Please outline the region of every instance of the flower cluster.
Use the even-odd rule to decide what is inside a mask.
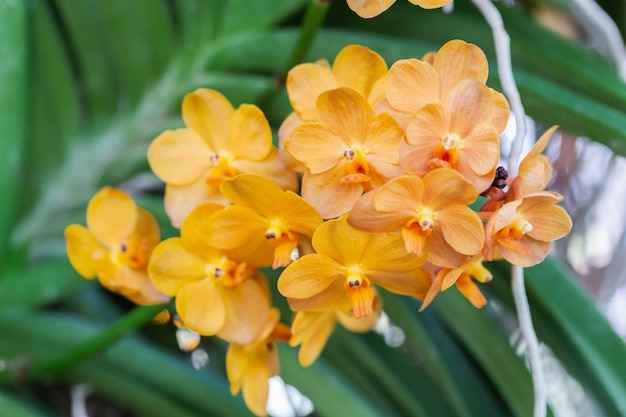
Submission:
[[[290,70],[285,84],[293,109],[279,129],[279,148],[274,147],[269,125],[259,107],[245,104],[236,109],[219,92],[202,88],[185,96],[181,110],[186,128],[163,132],[150,145],[147,158],[154,173],[166,183],[165,207],[173,225],[180,228],[180,236],[159,243],[153,220],[124,193],[107,188],[94,197],[87,214],[88,230],[75,224],[67,228],[68,253],[75,268],[85,277],[98,276],[103,285],[137,302],[161,302],[169,296],[176,297],[176,310],[186,328],[205,336],[215,335],[230,343],[226,363],[232,394],[242,390],[245,402],[256,415],[265,415],[269,378],[279,372],[275,342],[283,341],[299,348],[299,361],[306,367],[316,360],[337,323],[355,332],[372,330],[383,308],[377,288],[423,300],[422,310],[442,291],[454,286],[477,308],[487,303],[475,282],[489,282],[491,275],[482,262],[502,258],[520,267],[538,264],[549,253],[551,242],[569,232],[572,220],[557,204],[563,197],[545,190],[552,176],[552,167],[542,152],[555,129],[548,130],[522,162],[518,176],[511,179],[499,165],[500,137],[510,114],[505,96],[487,86],[488,66],[484,53],[476,46],[456,39],[420,59],[399,59],[389,68],[380,55],[358,44],[345,47],[332,62],[303,63]],[[276,286],[295,313],[291,327],[281,323],[278,311],[272,307],[271,288]],[[262,268],[281,269],[278,282],[269,284]],[[478,212],[469,207],[481,197],[482,206]],[[371,2],[350,2],[365,9]],[[298,194],[298,174],[302,176]]]

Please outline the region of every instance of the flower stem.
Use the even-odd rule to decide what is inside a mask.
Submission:
[[[502,17],[498,10],[490,0],[472,0],[483,15],[492,29],[497,58],[498,72],[503,90],[508,99],[516,121],[516,133],[509,157],[509,173],[511,177],[517,176],[519,169],[519,161],[523,146],[523,141],[526,135],[526,124],[524,108],[513,76],[510,49],[510,38],[504,27]],[[518,266],[512,266],[512,291],[515,303],[521,332],[528,346],[528,358],[531,370],[534,392],[534,417],[546,417],[547,403],[545,382],[538,341],[534,330],[525,288],[523,268]]]
[[[164,309],[165,305],[140,306],[135,308],[112,325],[104,332],[93,338],[77,346],[64,356],[37,364],[25,370],[19,369],[12,373],[8,372],[0,376],[0,384],[12,380],[19,382],[19,383],[38,378],[45,375],[56,374],[61,373],[76,365],[92,356],[101,352],[114,344],[128,334],[148,323],[155,315]]]
[[[523,268],[518,266],[512,266],[512,291],[515,303],[521,332],[528,346],[528,356],[531,369],[535,399],[533,417],[546,417],[546,402],[547,404],[545,381],[539,345],[533,326],[525,288],[524,279]]]
[[[284,69],[285,74],[294,66],[303,61],[310,48],[318,29],[322,25],[330,4],[330,0],[311,0],[307,8],[301,27],[296,45],[286,66]]]
[[[504,27],[503,21],[501,15],[498,10],[490,0],[472,0],[482,14],[492,29],[497,58],[498,72],[503,91],[509,102],[516,121],[516,133],[509,158],[509,177],[517,176],[519,159],[522,151],[524,138],[526,135],[526,128],[525,113],[518,89],[515,82],[512,70],[510,47],[510,38]]]

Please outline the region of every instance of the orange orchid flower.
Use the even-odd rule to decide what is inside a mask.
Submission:
[[[226,369],[232,395],[236,395],[241,389],[243,393],[243,399],[248,408],[257,416],[267,416],[266,409],[269,391],[269,379],[279,373],[278,352],[274,341],[287,341],[290,336],[289,328],[278,322],[280,315],[278,309],[271,309],[270,318],[258,340],[248,345],[231,343],[226,355]]]
[[[322,93],[317,100],[317,110],[320,123],[310,123],[304,124],[293,130],[285,141],[285,148],[294,158],[306,166],[302,182],[302,196],[319,211],[323,218],[332,218],[348,212],[364,190],[368,191],[383,184],[389,179],[401,174],[398,163],[398,151],[402,132],[392,117],[385,113],[374,115],[371,106],[359,93],[351,89],[343,87]]]
[[[388,69],[385,61],[380,55],[366,47],[359,45],[348,45],[341,50],[336,57],[331,68],[328,62],[324,60],[313,63],[305,63],[297,65],[289,71],[286,82],[286,88],[292,106],[294,110],[281,125],[278,132],[280,155],[289,167],[303,173],[305,168],[288,154],[284,152],[284,140],[293,129],[305,122],[314,122],[318,121],[316,106],[317,99],[321,93],[341,87],[348,87],[358,92],[373,106],[384,97],[384,86],[383,81]]]
[[[393,5],[396,0],[347,0],[348,7],[363,18],[371,18],[377,16],[385,11]],[[417,5],[425,9],[433,9],[442,7],[452,2],[452,0],[409,0],[413,5]]]
[[[458,39],[454,39],[446,43],[435,53],[427,53],[422,60],[414,59],[407,59],[399,60],[392,65],[386,78],[385,91],[386,98],[391,108],[406,115],[398,120],[403,129],[409,119],[422,107],[431,103],[444,103],[452,90],[460,83],[467,80],[473,80],[483,85],[487,82],[489,68],[487,59],[483,51],[477,46]],[[491,114],[492,118],[490,123],[499,133],[503,131],[507,124],[510,111],[506,98],[500,93],[492,89],[488,89],[495,104]]]
[[[262,177],[251,175],[240,175],[230,180],[225,180],[220,187],[222,194],[235,204],[214,214],[202,232],[210,245],[224,250],[236,250],[240,248],[248,254],[247,263],[262,267],[270,265],[275,269],[289,264],[292,259],[292,254],[301,242],[301,236],[311,238],[316,228],[322,224],[322,219],[317,211],[298,195],[290,191],[284,191],[272,181]]]
[[[489,188],[493,180],[500,153],[499,132],[491,123],[495,106],[493,96],[488,88],[475,80],[466,80],[457,84],[450,92],[443,103],[431,103],[419,108],[406,127],[406,140],[400,144],[400,164],[405,173],[423,176],[427,172],[440,167],[451,168],[459,172],[481,192]]]
[[[368,234],[352,228],[348,223],[346,214],[338,219],[327,221],[318,228],[313,236],[313,246],[317,253],[306,255],[295,261],[284,270],[278,281],[278,289],[283,296],[296,299],[307,299],[317,295],[339,300],[347,293],[354,318],[370,317],[374,310],[374,302],[375,294],[373,284],[379,285],[392,292],[411,296],[422,299],[430,285],[430,274],[421,267],[425,259],[406,252],[400,234]]]
[[[176,296],[176,309],[185,326],[199,334],[207,336],[216,335],[229,342],[243,344],[248,344],[258,339],[270,320],[270,296],[265,277],[254,268],[249,267],[246,263],[231,258],[227,252],[210,246],[205,240],[201,233],[211,215],[223,207],[212,203],[205,203],[200,205],[193,210],[182,225],[180,238],[170,238],[160,243],[155,249],[148,268],[149,275],[156,287],[165,294]]]
[[[199,204],[204,202],[227,203],[227,199],[220,194],[219,185],[222,181],[243,173],[257,174],[272,179],[284,189],[297,189],[296,175],[285,168],[278,156],[277,149],[272,146],[272,137],[270,127],[262,111],[254,105],[243,104],[236,111],[225,97],[217,91],[206,89],[199,89],[183,98],[182,113],[186,128],[166,131],[162,133],[153,141],[148,150],[148,158],[151,168],[158,177],[166,183],[165,202],[166,211],[175,227],[179,227],[192,209]]]
[[[307,299],[287,299],[291,309],[297,312],[291,327],[292,336],[288,343],[293,347],[301,345],[298,356],[301,365],[306,367],[311,365],[319,356],[338,322],[349,331],[363,333],[374,328],[381,313],[382,302],[378,296],[374,295],[373,312],[369,317],[355,318],[352,312],[352,306],[347,293],[340,288],[332,288]],[[339,287],[344,285],[340,280],[336,280],[331,286]]]
[[[508,190],[505,192],[492,187],[487,193],[491,198],[484,203],[480,210],[482,212],[491,212],[495,211],[505,203],[523,198],[525,196],[544,190],[551,180],[553,173],[553,168],[551,163],[547,157],[542,154],[558,126],[551,126],[537,141],[520,163],[517,177],[507,179]]]
[[[537,141],[520,163],[518,176],[513,179],[509,187],[510,191],[506,201],[511,201],[516,199],[545,189],[545,188],[552,179],[553,171],[552,165],[548,158],[542,153],[547,146],[558,126],[551,126]]]
[[[506,203],[491,215],[485,226],[485,245],[483,249],[483,254],[486,260],[491,260],[500,255],[514,265],[525,267],[533,266],[541,262],[547,255],[553,241],[566,235],[571,230],[572,220],[564,209],[555,204],[564,198],[559,194],[545,191],[540,191],[523,198]]]
[[[492,275],[482,264],[484,258],[480,255],[476,255],[467,259],[463,264],[456,268],[441,268],[436,275],[428,292],[420,308],[420,311],[424,310],[433,300],[440,291],[444,291],[454,285],[456,285],[460,292],[477,308],[481,308],[486,305],[487,301],[476,284],[472,281],[475,280],[484,283],[491,281]]]
[[[467,256],[479,253],[483,247],[484,235],[482,223],[477,214],[468,207],[478,197],[475,188],[454,170],[443,168],[429,172],[422,178],[415,176],[405,176],[394,179],[374,191],[367,193],[356,203],[348,220],[351,225],[368,233],[401,231],[407,251],[420,256],[427,256],[428,261],[438,266],[457,267]]]
[[[65,236],[69,261],[77,272],[86,279],[97,277],[102,285],[109,290],[120,294],[138,304],[145,305],[165,303],[170,298],[159,292],[152,284],[146,272],[147,265],[153,249],[159,241],[160,235],[158,225],[152,215],[147,211],[138,207],[130,196],[123,191],[109,187],[104,187],[90,201],[87,210],[87,228],[77,224],[68,225],[65,230]]]

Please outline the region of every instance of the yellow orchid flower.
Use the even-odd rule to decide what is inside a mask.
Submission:
[[[241,175],[221,183],[220,190],[234,205],[215,213],[202,231],[208,244],[218,248],[233,251],[246,252],[240,256],[246,259],[248,263],[261,267],[271,265],[275,269],[289,264],[292,259],[292,253],[300,245],[302,235],[311,239],[316,228],[322,224],[322,219],[317,211],[298,195],[290,191],[284,191],[272,181],[262,177],[251,175]]]
[[[297,189],[296,173],[287,170],[279,158],[277,149],[272,146],[272,137],[270,127],[262,111],[254,105],[244,104],[235,110],[225,97],[219,92],[208,89],[199,89],[183,98],[182,113],[186,128],[166,131],[160,134],[151,144],[148,150],[148,158],[151,168],[158,177],[166,183],[165,202],[166,210],[174,226],[179,227],[192,209],[200,203],[207,202],[226,204],[228,200],[219,193],[219,186],[222,181],[243,173],[257,174],[272,179],[284,189]]]
[[[473,255],[480,252],[484,243],[483,225],[477,214],[468,207],[477,197],[476,189],[459,174],[451,169],[443,168],[429,172],[423,179],[416,176],[404,176],[392,180],[378,189],[365,194],[355,205],[348,221],[353,226],[366,232],[388,232],[401,230],[407,251],[414,253],[419,256],[427,256],[428,261],[438,266],[453,267],[460,265],[467,255]]]
[[[396,0],[347,0],[348,7],[363,18],[371,18],[377,16],[387,10],[394,4]],[[417,5],[425,9],[433,9],[442,7],[452,2],[452,0],[409,0],[413,5]]]
[[[312,244],[317,253],[306,255],[295,261],[284,270],[278,280],[278,290],[285,297],[297,299],[307,299],[323,293],[320,297],[341,298],[341,292],[347,293],[350,303],[353,316],[357,319],[371,316],[374,309],[374,300],[375,294],[373,284],[379,285],[392,292],[412,296],[421,300],[430,285],[430,274],[422,268],[425,258],[407,253],[400,234],[370,234],[354,229],[348,223],[346,214],[338,219],[327,221],[318,228],[313,236]]]
[[[456,285],[459,291],[477,308],[481,308],[486,305],[487,301],[476,284],[472,281],[475,280],[484,283],[491,281],[493,275],[481,264],[484,260],[481,254],[470,257],[457,268],[442,268],[438,271],[424,300],[420,308],[420,312],[429,305],[440,291],[444,291],[454,285]]]
[[[331,284],[328,290],[307,299],[287,299],[291,309],[297,312],[291,327],[292,336],[288,343],[293,347],[301,345],[298,356],[301,365],[306,367],[311,365],[320,355],[329,338],[338,322],[349,331],[363,333],[374,328],[380,315],[382,302],[378,296],[374,295],[373,312],[369,317],[355,318],[352,312],[352,306],[347,293],[340,288],[343,284],[339,279]]]
[[[87,210],[87,228],[77,224],[68,225],[65,230],[65,236],[69,261],[77,272],[86,279],[97,277],[102,285],[109,290],[120,294],[138,304],[145,305],[165,303],[170,298],[159,292],[151,283],[146,272],[147,265],[153,249],[159,241],[160,235],[158,225],[152,215],[147,211],[138,207],[130,196],[123,191],[109,187],[104,187],[90,201]]]
[[[322,93],[317,100],[317,111],[320,122],[304,124],[293,130],[285,140],[285,149],[296,159],[307,167],[302,180],[302,196],[319,211],[323,218],[332,218],[348,212],[362,193],[384,184],[388,179],[401,175],[399,167],[399,146],[402,136],[402,132],[393,118],[384,112],[375,116],[369,103],[357,91],[343,87]]]
[[[275,341],[287,341],[290,336],[289,328],[278,322],[280,314],[277,309],[271,309],[270,318],[258,340],[251,344],[245,345],[231,343],[226,355],[226,369],[232,395],[236,395],[241,389],[243,393],[243,399],[249,409],[257,416],[267,416],[266,408],[269,390],[269,379],[279,373],[279,367],[278,354]]]
[[[199,334],[207,336],[216,335],[229,342],[243,344],[248,344],[258,339],[270,319],[270,297],[266,279],[260,272],[244,263],[231,258],[227,252],[210,246],[204,239],[201,233],[211,215],[223,207],[212,203],[204,203],[194,209],[182,225],[180,238],[171,238],[162,242],[155,248],[147,270],[155,286],[165,294],[176,296],[176,309],[185,326]]]
[[[305,122],[318,122],[316,103],[320,93],[342,87],[348,87],[358,92],[373,106],[384,98],[384,78],[388,70],[386,62],[380,55],[368,48],[360,45],[348,45],[341,50],[336,57],[331,68],[327,60],[321,60],[315,63],[305,63],[297,65],[289,71],[286,81],[286,89],[292,106],[294,110],[281,125],[278,132],[279,140],[279,152],[282,158],[289,167],[303,173],[305,167],[284,151],[284,140],[293,129]]]
[[[492,214],[485,226],[485,245],[483,249],[483,255],[486,260],[492,260],[500,255],[514,265],[525,267],[533,266],[541,262],[547,255],[553,241],[566,235],[571,230],[572,220],[564,209],[555,204],[564,198],[556,193],[545,191],[540,191],[513,201],[506,203]]]

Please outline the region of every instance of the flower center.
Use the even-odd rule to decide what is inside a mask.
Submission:
[[[442,138],[441,139],[441,143],[437,145],[433,151],[433,158],[429,161],[433,168],[444,167],[452,168],[457,163],[460,151],[461,139],[455,134],[449,134]]]
[[[374,303],[374,291],[368,278],[364,274],[362,270],[359,266],[347,267],[346,274],[346,280],[344,285],[349,299],[351,303],[353,316],[357,319],[371,316]]]
[[[238,263],[224,256],[215,260],[206,267],[206,275],[225,287],[232,287],[240,284],[247,278],[251,277],[253,273],[253,270],[247,266],[245,262]]]
[[[288,265],[293,259],[294,250],[296,250],[300,242],[300,238],[299,234],[286,228],[280,219],[270,219],[265,236],[270,245],[275,246],[274,253],[273,269]]]
[[[238,170],[231,166],[229,159],[229,156],[225,151],[220,154],[216,153],[210,157],[211,165],[210,171],[207,180],[206,178],[206,183],[210,186],[217,188],[223,180],[229,179],[239,174]]]
[[[341,183],[353,183],[360,184],[364,187],[365,191],[371,190],[370,177],[370,168],[366,158],[364,150],[359,146],[352,146],[352,147],[344,151],[343,155],[344,159],[344,168],[345,176],[341,178]]]
[[[521,254],[531,254],[528,248],[519,242],[522,237],[533,230],[532,224],[522,217],[518,215],[507,226],[496,232],[495,237],[496,241],[501,245],[511,250]]]
[[[117,251],[113,252],[113,257],[116,263],[119,263],[134,269],[145,269],[148,263],[149,258],[148,247],[148,242],[145,237],[141,238],[134,236],[121,243]]]
[[[430,236],[435,225],[435,220],[434,213],[424,208],[416,210],[414,217],[405,223],[401,230],[405,245],[406,248],[409,253],[414,253],[419,256],[424,255],[424,247],[428,236]]]

